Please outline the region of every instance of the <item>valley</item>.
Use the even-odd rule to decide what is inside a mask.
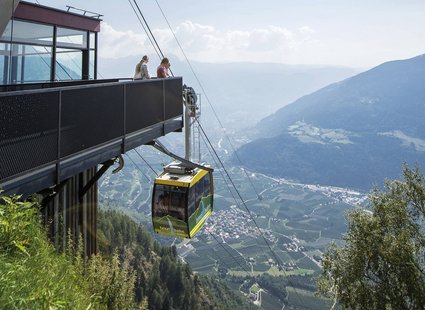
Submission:
[[[223,173],[217,169],[215,173],[215,193],[214,212],[195,238],[189,240],[165,237],[153,234],[150,214],[151,184],[153,180],[153,174],[142,160],[132,153],[127,167],[116,175],[109,174],[101,181],[100,192],[100,199],[103,205],[122,209],[139,220],[151,231],[154,238],[166,245],[175,245],[180,258],[191,265],[192,270],[199,273],[220,275],[233,287],[259,303],[259,295],[250,293],[250,288],[242,289],[244,282],[266,275],[270,276],[277,281],[286,281],[286,291],[288,300],[297,301],[294,295],[304,296],[301,300],[301,304],[314,299],[326,309],[327,301],[314,298],[314,283],[312,279],[321,271],[320,262],[322,253],[331,241],[340,242],[346,230],[344,214],[348,209],[365,206],[366,194],[348,189],[300,183],[243,170],[239,167],[230,167],[229,172],[239,193],[229,187],[227,180],[223,179]],[[275,306],[265,309],[280,309],[284,302],[272,290],[260,285],[262,301]],[[144,153],[144,159],[158,169],[160,165],[157,154]],[[308,289],[305,288],[304,281],[309,282]],[[255,280],[251,285],[259,285]],[[238,195],[244,198],[243,204]]]
[[[194,272],[219,276],[235,291],[241,293],[263,309],[301,308],[306,309],[329,309],[331,301],[315,297],[315,278],[321,271],[322,254],[331,242],[342,244],[347,230],[345,215],[354,208],[367,209],[367,191],[375,185],[381,186],[385,178],[396,178],[402,162],[421,164],[423,160],[422,134],[417,128],[422,111],[423,88],[411,83],[403,82],[388,73],[398,71],[400,65],[407,68],[424,61],[423,55],[409,60],[387,63],[301,98],[259,122],[254,128],[245,128],[255,123],[241,116],[250,108],[241,109],[242,103],[232,106],[244,123],[233,121],[229,129],[236,138],[237,152],[222,132],[226,132],[221,123],[216,127],[209,118],[205,120],[216,154],[226,167],[219,165],[210,150],[202,149],[202,160],[214,166],[214,213],[194,238],[189,240],[153,235],[155,239],[164,245],[175,246],[180,259],[189,264]],[[154,178],[171,159],[147,147],[143,147],[142,156],[137,152],[128,152],[125,157],[127,166],[116,175],[107,174],[100,182],[100,200],[104,206],[123,210],[142,223],[152,232],[151,213],[151,188]],[[171,134],[161,140],[176,153],[182,153],[182,135]],[[404,109],[411,111],[408,123],[400,110],[400,97],[404,103]],[[375,97],[376,89],[380,90],[380,100],[364,100]],[[418,71],[412,69],[408,75],[417,80]],[[229,107],[226,120],[232,114]],[[371,84],[379,76],[377,85]],[[209,116],[208,105],[205,110]]]

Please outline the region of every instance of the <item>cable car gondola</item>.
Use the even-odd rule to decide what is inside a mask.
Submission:
[[[188,238],[192,238],[200,229],[211,214],[213,209],[213,175],[212,171],[205,170],[198,167],[188,167],[181,163],[172,163],[164,168],[164,172],[155,179],[152,198],[152,219],[154,231],[159,234]]]

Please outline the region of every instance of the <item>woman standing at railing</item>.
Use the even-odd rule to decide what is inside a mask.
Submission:
[[[150,79],[150,75],[148,71],[147,62],[148,64],[149,59],[147,55],[145,55],[141,58],[143,59],[136,65],[134,79]]]
[[[160,78],[165,78],[170,77],[169,69],[171,65],[168,59],[169,58],[163,58],[160,64],[157,69],[157,77]]]

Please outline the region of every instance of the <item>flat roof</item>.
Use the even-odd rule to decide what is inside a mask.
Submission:
[[[25,20],[66,27],[76,29],[96,32],[100,32],[100,25],[101,19],[97,18],[74,13],[33,3],[22,1],[21,0],[14,14],[14,18]]]

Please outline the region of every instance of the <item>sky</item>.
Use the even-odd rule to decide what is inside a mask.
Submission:
[[[263,0],[213,0],[136,0],[140,8],[164,54],[194,61],[214,63],[243,62],[321,65],[331,65],[358,68],[370,68],[390,60],[405,59],[425,53],[425,0]],[[101,32],[99,38],[99,56],[106,59],[131,56],[140,57],[145,54],[155,55],[155,51],[130,4],[135,7],[133,0],[29,0],[40,4],[66,10],[66,5],[102,14]]]

